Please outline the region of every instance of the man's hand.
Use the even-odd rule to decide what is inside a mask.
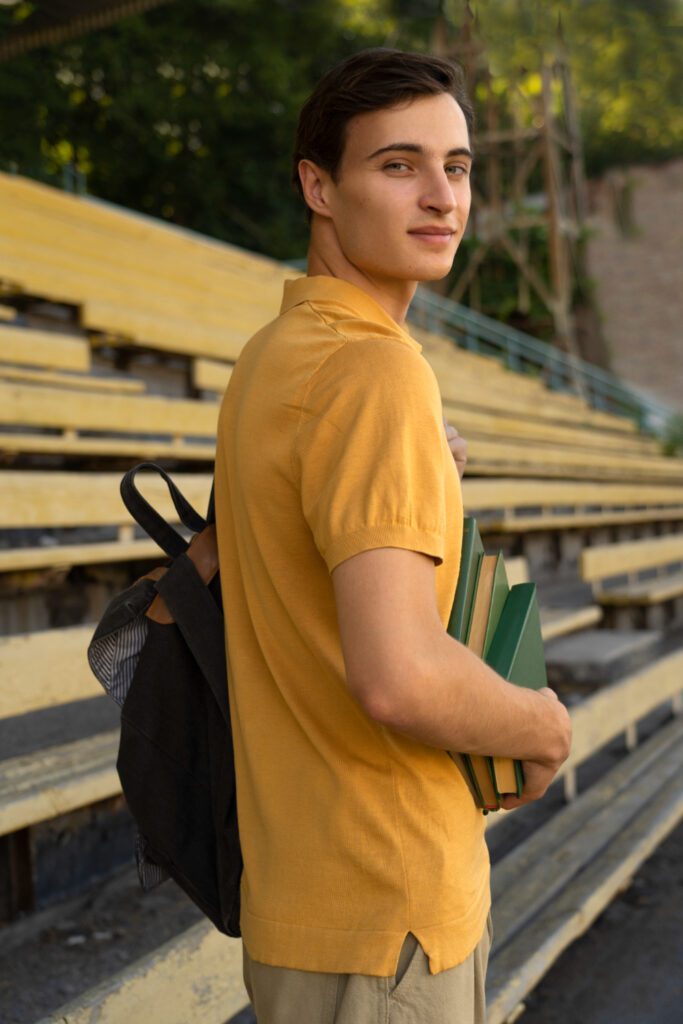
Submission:
[[[463,477],[467,460],[467,443],[465,439],[460,436],[456,428],[450,425],[444,416],[443,421],[447,439],[460,479],[464,478]]]
[[[524,777],[524,786],[521,798],[511,795],[504,796],[501,800],[501,806],[507,811],[539,799],[544,796],[565,758],[555,763],[527,761],[522,762]],[[546,687],[539,690],[538,693],[557,703],[557,709],[564,721],[567,743],[567,751],[569,752],[571,741],[571,720],[566,709],[552,689]]]

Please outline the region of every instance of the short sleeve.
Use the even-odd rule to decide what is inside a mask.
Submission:
[[[434,372],[420,353],[398,340],[345,341],[313,374],[303,401],[294,452],[300,480],[303,512],[317,546],[330,572],[342,561],[362,551],[380,547],[399,547],[426,553],[439,565],[443,561],[446,527],[445,471],[457,472],[451,458],[448,466],[440,395]]]

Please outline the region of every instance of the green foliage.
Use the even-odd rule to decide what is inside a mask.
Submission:
[[[320,75],[337,60],[366,46],[381,45],[427,50],[438,10],[459,26],[465,10],[462,0],[260,0],[199,0],[165,5],[64,45],[39,50],[0,64],[0,99],[9,128],[0,134],[0,168],[60,184],[65,168],[86,176],[90,193],[120,204],[284,259],[302,255],[308,229],[303,209],[289,182],[291,148],[298,110]],[[677,0],[470,0],[491,59],[494,92],[514,103],[521,118],[540,87],[540,51],[555,40],[557,13],[561,12],[581,108],[589,167],[594,172],[613,163],[643,162],[683,152],[683,41]],[[492,312],[510,303],[494,260],[489,268]],[[0,7],[0,32],[30,16],[32,4],[24,2],[14,7]],[[531,245],[546,245],[541,237],[531,239]]]
[[[383,43],[392,24],[378,5],[357,0],[336,0],[323,5],[307,0],[199,0],[192,4],[169,4],[58,48],[44,49],[0,65],[0,100],[13,114],[13,130],[0,134],[0,168],[47,180],[57,178],[68,164],[87,175],[89,192],[123,205],[284,259],[302,254],[308,230],[302,206],[289,184],[291,149],[298,111],[318,77],[333,63],[359,48]]]
[[[683,4],[678,0],[471,0],[479,31],[488,48],[496,90],[514,100],[516,92],[531,94],[540,88],[539,69],[543,55],[556,51],[560,26],[569,59],[581,117],[588,174],[598,174],[608,167],[663,160],[683,153]],[[463,2],[445,3],[456,25],[462,17]]]
[[[665,428],[663,436],[663,454],[673,457],[676,456],[683,456],[683,414],[678,414],[669,419]]]

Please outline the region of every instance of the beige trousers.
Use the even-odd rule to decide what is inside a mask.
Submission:
[[[245,948],[243,954],[244,981],[259,1024],[485,1024],[485,977],[492,937],[491,915],[477,948],[463,963],[435,975],[430,974],[426,955],[414,935],[408,934],[401,951],[396,976],[380,977],[358,974],[330,974],[275,967],[252,961]]]

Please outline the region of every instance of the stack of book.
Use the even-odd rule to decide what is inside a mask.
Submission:
[[[534,583],[522,583],[509,587],[502,552],[486,555],[475,519],[467,516],[464,521],[463,543],[460,570],[453,607],[448,626],[448,633],[479,656],[505,679],[518,685],[537,689],[547,685],[547,679],[536,587]],[[449,752],[461,770],[477,804],[486,813],[500,809],[502,796],[506,794],[521,796],[524,783],[522,764],[518,761],[503,757]]]

